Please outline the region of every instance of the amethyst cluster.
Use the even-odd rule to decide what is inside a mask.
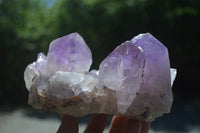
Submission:
[[[153,36],[149,33],[144,34],[140,34],[129,41],[123,43],[114,49],[102,62],[99,67],[99,70],[89,70],[92,63],[92,54],[86,43],[78,33],[73,33],[57,39],[51,42],[47,56],[40,52],[36,61],[26,67],[24,76],[26,87],[29,91],[29,98],[28,103],[35,108],[50,110],[61,114],[65,114],[78,117],[93,113],[101,113],[119,115],[123,115],[134,118],[150,121],[154,120],[157,117],[169,112],[172,104],[173,98],[171,87],[176,76],[176,69],[170,69],[169,57],[167,48]]]

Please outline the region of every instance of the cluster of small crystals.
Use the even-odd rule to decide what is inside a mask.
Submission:
[[[38,90],[42,89],[49,93],[61,98],[68,98],[78,96],[84,92],[90,92],[94,89],[99,89],[108,88],[116,92],[118,110],[115,112],[126,113],[139,93],[144,94],[153,95],[159,92],[165,95],[166,108],[163,112],[167,112],[170,110],[173,98],[171,88],[176,75],[176,69],[170,69],[170,66],[167,48],[165,46],[149,33],[139,35],[135,37],[130,41],[126,41],[120,45],[103,60],[99,67],[99,71],[93,70],[89,72],[90,67],[92,63],[92,57],[91,52],[84,40],[78,33],[73,33],[57,39],[51,42],[48,54],[46,56],[42,53],[38,54],[37,60],[33,63],[27,66],[24,76],[27,89],[29,90],[32,85],[36,85]]]

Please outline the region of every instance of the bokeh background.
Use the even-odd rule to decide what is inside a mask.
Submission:
[[[40,52],[47,53],[50,42],[55,39],[73,32],[77,32],[85,39],[93,54],[93,62],[92,69],[97,69],[100,63],[116,46],[140,33],[150,32],[152,34],[168,47],[171,64],[171,67],[177,68],[178,72],[173,88],[174,97],[174,101],[171,113],[157,119],[152,123],[151,132],[184,132],[191,132],[196,133],[200,132],[200,89],[199,84],[200,80],[199,76],[200,60],[200,0],[56,0],[0,0],[0,55],[1,59],[0,72],[0,132],[11,132],[12,130],[19,131],[32,132],[31,126],[27,127],[28,123],[35,125],[34,130],[41,129],[37,131],[55,132],[59,122],[59,116],[53,113],[31,109],[27,104],[28,92],[25,87],[24,83],[23,74],[26,66],[36,60],[37,54]],[[79,122],[85,124],[89,121],[90,116],[79,119]],[[41,124],[34,124],[35,120],[39,123],[46,123],[42,129]],[[50,126],[54,130],[45,130]],[[9,128],[11,123],[13,128]]]

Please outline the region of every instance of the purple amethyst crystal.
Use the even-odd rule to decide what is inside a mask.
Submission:
[[[159,41],[149,33],[145,33],[147,34],[141,34],[135,37],[131,40],[132,43],[138,47],[141,47],[144,51],[144,52],[146,59],[144,71],[144,76],[141,85],[141,91],[148,91],[149,94],[154,93],[154,91],[158,91],[160,90],[165,91],[170,95],[168,95],[170,99],[172,98],[171,85],[170,65],[169,60],[168,51],[166,47]]]
[[[47,62],[45,70],[46,68],[46,73],[51,74],[55,73],[57,71],[79,72],[84,72],[89,70],[92,62],[92,57],[91,52],[87,45],[81,36],[77,33],[74,33],[67,35],[57,39],[51,42],[48,54],[47,55]]]
[[[119,115],[125,115],[134,118],[150,121],[161,115],[170,111],[171,105],[173,100],[171,87],[176,76],[176,69],[170,69],[170,66],[167,48],[149,33],[139,35],[135,37],[130,41],[126,41],[120,45],[102,61],[98,70],[89,71],[92,61],[91,52],[84,40],[78,33],[73,33],[57,39],[51,42],[47,58],[43,53],[38,54],[37,60],[31,64],[27,66],[24,75],[26,86],[29,91],[29,104],[36,108],[45,109],[57,112],[61,114],[65,114],[75,116],[75,117],[82,116],[92,113],[101,113]]]
[[[147,93],[152,96],[156,97],[155,94],[161,95],[161,96],[164,102],[165,101],[164,105],[166,105],[162,108],[166,108],[166,112],[169,112],[170,110],[173,98],[171,88],[171,81],[170,66],[168,52],[167,48],[159,41],[153,36],[149,33],[145,33],[147,34],[141,34],[133,38],[131,41],[133,43],[137,46],[143,48],[146,59],[143,80],[142,79],[140,93]],[[157,104],[157,101],[153,101],[156,102],[152,104]],[[161,99],[157,99],[158,101]]]
[[[104,59],[100,65],[99,70],[99,85],[101,88],[106,87],[110,89],[114,90],[117,92],[118,104],[118,108],[119,112],[124,113],[130,105],[135,97],[140,88],[140,84],[142,80],[144,68],[145,61],[145,57],[143,51],[132,43],[132,42],[127,41],[116,48],[109,56]]]
[[[32,83],[32,79],[36,76],[34,75],[41,76],[47,76],[47,77],[57,72],[57,71],[72,72],[70,71],[77,72],[84,72],[89,71],[92,61],[92,57],[91,52],[87,45],[81,36],[77,33],[72,33],[70,34],[62,37],[55,40],[51,42],[49,50],[47,57],[42,53],[39,53],[36,62],[33,63],[28,66],[25,71],[25,76],[24,74],[26,86],[28,89],[30,88]]]

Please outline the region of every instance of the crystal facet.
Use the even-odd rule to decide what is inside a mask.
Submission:
[[[44,54],[40,53],[36,61],[29,65],[27,67],[24,73],[24,78],[26,87],[29,91],[29,98],[28,103],[35,108],[54,111],[61,114],[65,114],[78,117],[93,113],[101,113],[119,115],[124,115],[132,118],[141,119],[147,121],[151,121],[165,113],[169,113],[173,100],[171,87],[176,76],[176,69],[170,69],[170,66],[167,48],[149,33],[139,35],[135,37],[130,41],[127,41],[118,46],[115,50],[104,59],[100,65],[99,70],[88,71],[92,62],[91,52],[84,40],[78,33],[73,33],[57,39],[51,42],[47,58]]]

